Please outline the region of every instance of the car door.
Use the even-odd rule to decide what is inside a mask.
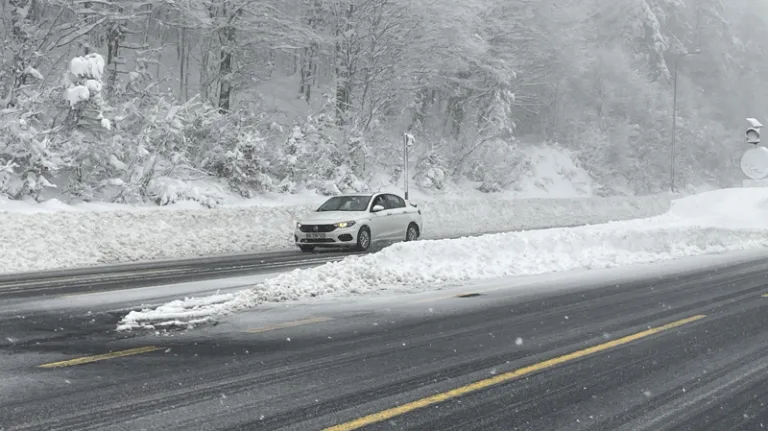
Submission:
[[[388,209],[388,203],[384,197],[384,195],[376,195],[372,200],[369,211],[371,211],[370,225],[372,238],[372,241],[377,241],[388,240],[390,237],[392,228],[390,224],[390,213]],[[384,206],[384,210],[374,213],[372,208],[378,205]]]
[[[404,239],[406,232],[409,219],[407,212],[405,201],[397,196],[392,194],[386,194],[385,198],[388,204],[387,206],[389,213],[387,218],[388,222],[389,236],[390,240],[397,240]]]

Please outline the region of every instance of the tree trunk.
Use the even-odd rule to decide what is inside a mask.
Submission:
[[[350,4],[346,12],[346,17],[337,11],[335,36],[336,40],[335,50],[336,54],[336,98],[335,103],[337,124],[342,125],[346,123],[346,113],[349,108],[351,100],[351,55],[348,37],[348,31],[351,30],[351,19],[354,12],[354,5]]]
[[[202,97],[206,102],[210,102],[209,83],[209,64],[211,45],[211,38],[207,37],[203,41],[202,53],[200,63],[199,72],[200,92]]]
[[[117,79],[117,58],[119,54],[119,46],[121,35],[121,27],[119,23],[115,22],[111,22],[108,27],[107,32],[107,68],[108,72],[107,83],[107,90],[112,89],[115,87]]]
[[[221,60],[219,74],[220,72],[220,84],[219,101],[218,105],[220,113],[226,113],[230,111],[231,103],[231,86],[230,79],[232,55],[228,48],[224,48],[221,53]]]
[[[12,89],[10,89],[9,94],[13,94],[13,90],[17,89],[26,84],[26,69],[28,65],[28,58],[25,56],[30,53],[29,39],[26,27],[27,23],[23,12],[29,7],[29,0],[9,0],[11,24],[11,34],[15,43],[15,51],[13,59],[13,80]],[[14,101],[10,99],[9,104],[13,105]]]
[[[308,104],[311,96],[311,73],[313,66],[312,58],[313,54],[312,47],[306,47],[302,50],[303,52],[301,58],[301,66],[299,71],[300,75],[300,87],[299,91],[300,97],[304,99]]]
[[[185,37],[185,42],[186,46],[185,53],[184,66],[185,72],[183,78],[183,100],[185,101],[189,100],[189,87],[190,65],[190,49],[189,42]]]
[[[315,45],[313,42],[312,45],[308,48],[307,59],[302,71],[303,74],[302,79],[304,83],[304,87],[303,96],[305,101],[309,104],[311,99],[312,77],[313,64],[313,60],[315,53]]]
[[[308,47],[303,49],[300,67],[300,96],[308,103],[310,103],[311,97],[311,88],[315,80],[315,74],[317,68],[315,58],[319,50],[318,45],[315,41],[311,41]],[[315,0],[311,10],[309,10],[306,24],[315,32],[317,29],[321,11],[321,5],[319,0]]]
[[[450,122],[450,131],[453,138],[458,139],[461,133],[461,127],[464,120],[464,110],[462,104],[463,102],[462,97],[456,96],[449,97],[448,106],[448,118]]]
[[[219,74],[220,85],[218,106],[221,113],[228,113],[231,108],[231,78],[233,57],[233,53],[235,38],[235,28],[230,25],[226,25],[221,31],[221,38],[222,44],[220,57]]]
[[[180,72],[179,79],[179,99],[182,101],[186,101],[185,92],[185,73],[186,75],[185,63],[187,55],[186,50],[186,42],[185,38],[186,32],[186,28],[181,28],[179,34],[179,47],[178,51],[179,55]]]

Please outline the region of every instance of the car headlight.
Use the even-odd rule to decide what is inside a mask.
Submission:
[[[296,222],[296,228],[301,228],[302,226],[303,225],[299,222]]]
[[[355,225],[355,221],[347,221],[345,222],[341,222],[334,225],[338,228],[347,228],[352,226]]]

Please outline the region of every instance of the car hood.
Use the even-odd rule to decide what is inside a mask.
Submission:
[[[323,212],[313,212],[303,216],[298,219],[299,223],[306,224],[329,224],[355,220],[367,214],[363,211],[359,212],[355,211],[325,211]]]

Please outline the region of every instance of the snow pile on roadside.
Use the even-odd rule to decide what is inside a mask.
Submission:
[[[166,209],[126,211],[94,211],[0,212],[0,273],[27,271],[151,260],[278,250],[292,248],[293,223],[296,218],[313,210],[316,206],[313,201],[312,205],[238,207],[211,209]],[[424,236],[433,238],[535,228],[601,223],[612,220],[623,220],[660,214],[668,209],[670,200],[667,195],[642,197],[551,199],[501,199],[493,196],[471,199],[450,199],[427,201],[419,205],[424,215]]]
[[[526,230],[545,228],[569,227],[651,217],[662,214],[670,209],[671,196],[660,195],[633,197],[547,199],[511,199],[501,200],[492,196],[475,199],[449,199],[418,204],[423,210],[425,239],[433,239],[451,236]]]
[[[176,326],[191,326],[216,320],[218,316],[253,307],[261,303],[291,300],[329,294],[358,294],[388,289],[417,290],[446,283],[505,276],[531,275],[584,268],[592,269],[661,261],[695,255],[768,247],[768,190],[746,192],[738,189],[710,192],[676,201],[668,213],[658,217],[592,226],[497,234],[471,238],[400,243],[373,255],[355,256],[319,267],[282,274],[250,289],[232,294],[206,298],[194,298],[171,302],[158,308],[130,312],[120,323],[119,330]],[[740,226],[746,220],[752,221],[749,226]]]

